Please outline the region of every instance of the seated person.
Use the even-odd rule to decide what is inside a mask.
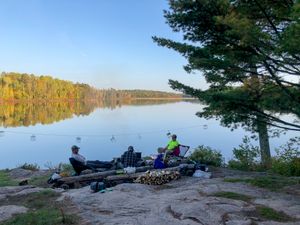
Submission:
[[[124,168],[129,167],[136,167],[137,165],[138,158],[135,152],[134,153],[134,149],[133,146],[129,146],[127,151],[125,151],[121,157],[121,163],[123,164]]]
[[[78,146],[74,145],[71,149],[72,149],[72,154],[70,159],[70,163],[71,163],[77,175],[81,175],[79,174],[84,170],[88,169],[93,170],[93,172],[97,171],[97,168],[104,168],[109,169],[114,165],[110,162],[100,161],[99,160],[91,161],[87,161],[85,157],[79,154],[79,150],[80,148]]]
[[[155,169],[162,169],[166,168],[166,166],[163,160],[163,154],[159,154],[155,160],[154,161],[153,165]]]
[[[165,151],[165,158],[168,154],[169,155],[179,156],[180,151],[179,148],[180,145],[178,141],[177,140],[177,136],[174,134],[173,134],[171,139],[168,143],[167,145],[163,150],[164,153]]]

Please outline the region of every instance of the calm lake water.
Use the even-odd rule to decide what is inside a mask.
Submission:
[[[192,149],[200,145],[205,145],[220,150],[226,160],[232,158],[232,149],[240,144],[244,135],[251,135],[242,129],[232,131],[219,125],[219,121],[201,119],[194,115],[203,107],[197,102],[140,101],[122,106],[118,103],[110,104],[87,104],[83,106],[78,104],[58,103],[47,105],[2,105],[0,111],[0,147],[1,145],[0,169],[15,167],[24,163],[36,163],[43,168],[46,164],[57,165],[61,162],[67,163],[71,153],[70,147],[75,144],[81,147],[80,153],[88,159],[110,160],[114,157],[118,157],[126,150],[129,145],[133,145],[136,150],[142,152],[143,156],[156,153],[156,148],[167,145],[168,139],[167,132],[176,133],[181,144],[189,145]],[[270,139],[272,150],[285,142],[296,133],[289,133],[279,138]]]

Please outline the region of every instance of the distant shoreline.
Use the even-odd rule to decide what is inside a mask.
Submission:
[[[64,102],[85,102],[104,101],[108,99],[66,99],[62,98],[60,99],[41,99],[31,100],[7,99],[0,99],[0,104],[7,103],[45,103]],[[113,98],[113,100],[123,101],[134,100],[197,100],[196,98],[182,97],[147,97],[143,98],[136,97],[132,98]]]
[[[155,98],[132,98],[130,99],[135,99],[139,100],[141,99],[150,100],[148,99],[153,100],[151,99],[156,100],[179,100],[177,99],[182,100],[198,100],[195,98],[179,97],[161,97],[157,98],[153,97]]]

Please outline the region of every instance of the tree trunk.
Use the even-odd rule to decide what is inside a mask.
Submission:
[[[259,143],[260,147],[261,159],[262,164],[265,168],[269,168],[271,165],[271,158],[269,140],[267,124],[265,121],[265,119],[258,114],[256,117],[257,119],[256,124],[257,122],[257,130],[259,137]],[[253,96],[256,96],[257,100],[258,101],[259,101],[261,94],[261,81],[259,77],[257,75],[257,68],[255,64],[254,66],[250,69],[253,73],[250,80],[249,86]]]
[[[264,119],[259,116],[257,116],[257,131],[259,135],[259,140],[261,156],[261,161],[264,167],[269,168],[271,164],[271,158],[270,149],[268,132],[267,125],[264,121]]]

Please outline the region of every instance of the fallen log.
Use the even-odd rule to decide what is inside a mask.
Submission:
[[[65,177],[58,179],[55,185],[55,187],[60,187],[63,185],[68,185],[72,187],[76,183],[78,187],[81,184],[86,185],[94,181],[103,181],[103,179],[109,176],[113,176],[115,175],[119,176],[121,175],[117,175],[117,170],[110,170],[108,171],[100,172],[70,177]],[[165,168],[164,170],[169,171],[179,171],[182,169],[193,169],[195,165],[193,164],[181,164],[174,167]],[[153,169],[153,166],[145,166],[143,167],[137,167],[136,169],[136,173],[143,172]],[[123,176],[125,182],[126,178],[128,180],[132,180],[132,178]],[[123,181],[121,177],[117,178],[116,178],[119,182]],[[134,177],[136,175],[132,174],[130,176]],[[179,161],[178,164],[180,163]],[[114,178],[109,178],[112,179]]]
[[[104,181],[108,181],[112,182],[123,181],[133,180],[139,177],[139,176],[144,174],[144,172],[139,172],[141,173],[127,174],[117,175],[109,176],[105,178],[104,177]]]
[[[195,164],[180,164],[180,165],[173,167],[169,167],[162,170],[171,171],[180,171],[182,169],[193,169],[195,168]]]
[[[58,182],[62,184],[70,184],[78,182],[80,183],[82,182],[101,181],[106,177],[108,176],[115,175],[117,174],[117,170],[110,170],[108,171],[100,172],[88,174],[77,176],[70,177],[66,177],[58,179]],[[150,169],[154,169],[153,168],[152,166],[146,166],[144,167],[138,167],[136,168],[136,172],[144,172]]]

